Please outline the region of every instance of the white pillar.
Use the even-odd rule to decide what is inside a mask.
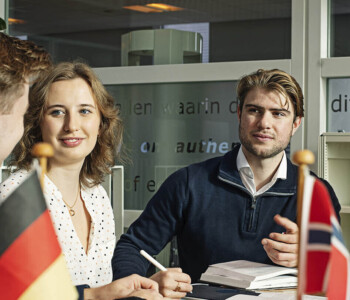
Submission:
[[[0,0],[0,18],[1,18],[7,22],[8,14],[8,0]],[[4,32],[7,33],[8,31],[8,25],[7,28]]]
[[[321,69],[321,65],[322,59],[327,57],[327,50],[328,34],[327,30],[328,24],[328,0],[308,0],[307,15],[307,24],[308,28],[307,32],[308,36],[307,43],[307,54],[308,62],[306,71],[307,89],[305,94],[306,98],[306,116],[305,120],[306,126],[306,131],[305,144],[306,148],[317,154],[318,152],[318,143],[319,135],[326,131],[326,110],[327,106],[326,83],[326,79],[322,78]],[[312,168],[313,171],[317,172],[317,163]],[[316,154],[316,163],[318,158]]]
[[[4,19],[5,21],[5,10],[6,0],[0,0],[0,18]]]
[[[302,89],[305,97],[305,66],[306,44],[306,5],[305,0],[292,0],[291,37],[291,74],[297,81]],[[290,151],[292,157],[293,153],[304,148],[305,142],[305,122],[303,121],[301,125],[291,140]],[[306,108],[306,104],[304,102],[304,108]]]

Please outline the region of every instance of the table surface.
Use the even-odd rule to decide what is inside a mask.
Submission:
[[[238,289],[232,289],[232,292],[230,294],[230,289],[226,288],[221,288],[221,292],[219,292],[220,288],[206,285],[196,285],[193,287],[198,289],[193,293],[197,295],[186,294],[188,295],[182,299],[190,300],[194,299],[199,300],[204,300],[211,299],[215,297],[215,300],[222,300],[226,299],[239,300],[252,300],[257,299],[258,296],[260,299],[281,300],[296,300],[296,289],[271,290],[256,290],[254,291],[261,294],[252,296],[253,291],[246,291],[251,295],[239,294],[242,290]],[[304,295],[302,300],[327,300],[327,298],[325,297],[308,295]],[[206,292],[209,293],[214,291],[215,296],[207,295]],[[201,294],[201,297],[196,296]],[[219,293],[215,293],[215,289],[217,292]],[[243,294],[245,291],[243,289]],[[198,294],[198,290],[200,291]]]

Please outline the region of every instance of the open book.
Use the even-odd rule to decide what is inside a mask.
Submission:
[[[227,262],[211,265],[208,268],[201,276],[200,280],[206,282],[229,286],[250,289],[260,289],[283,288],[292,288],[297,286],[297,269],[259,263],[241,260]]]

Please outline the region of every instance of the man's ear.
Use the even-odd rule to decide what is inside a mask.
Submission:
[[[240,123],[241,115],[241,111],[239,106],[237,106],[237,112],[238,120]]]
[[[299,117],[297,116],[294,121],[293,124],[292,136],[293,135],[294,135],[297,130],[301,124],[302,118],[303,117]]]

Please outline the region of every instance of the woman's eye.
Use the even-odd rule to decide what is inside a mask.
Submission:
[[[88,114],[92,112],[88,109],[82,109],[81,108],[80,113],[84,114]]]
[[[60,110],[54,110],[49,113],[49,114],[53,116],[59,116],[64,114],[64,112]]]

